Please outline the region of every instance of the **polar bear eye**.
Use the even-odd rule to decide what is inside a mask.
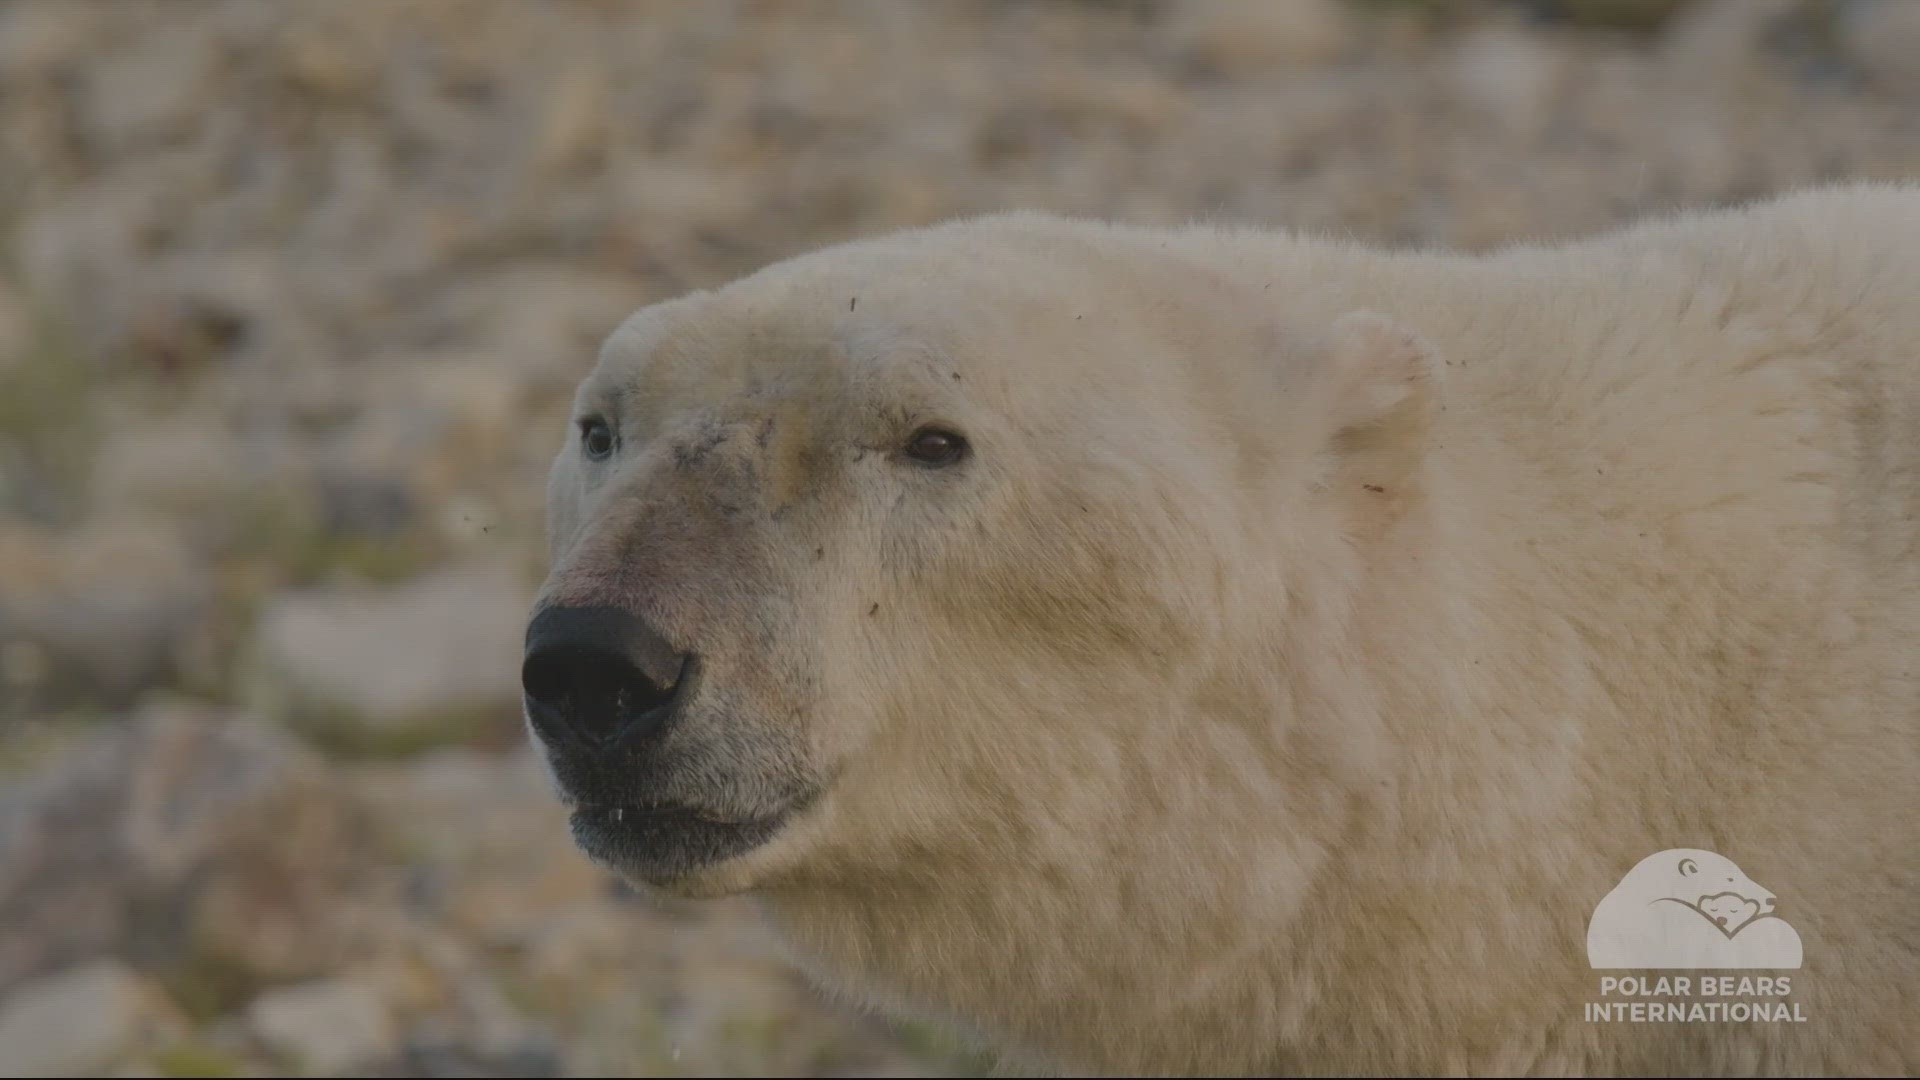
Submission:
[[[581,442],[583,450],[588,458],[594,460],[603,460],[611,454],[616,446],[617,440],[611,428],[603,418],[592,417],[580,421]]]
[[[964,437],[954,432],[938,428],[928,427],[916,431],[909,439],[904,448],[905,454],[914,461],[927,466],[938,467],[949,465],[958,460],[967,452],[968,445]]]

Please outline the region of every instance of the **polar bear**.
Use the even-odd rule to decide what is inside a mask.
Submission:
[[[1724,893],[1702,898],[1696,906],[1727,934],[1732,935],[1761,914],[1760,904],[1756,900],[1740,894]]]
[[[1920,1068],[1920,783],[1920,678],[1920,189],[1853,185],[1652,222],[1610,237],[1468,257],[1212,228],[1152,231],[1021,213],[942,225],[825,250],[641,311],[611,336],[581,388],[549,483],[552,568],[526,632],[526,713],[584,851],[639,884],[681,896],[752,895],[807,969],[839,995],[967,1028],[1023,1066],[1102,1072],[1536,1073],[1903,1072]],[[1650,1026],[1590,1022],[1581,1007],[1597,995],[1582,929],[1625,865],[1681,844],[1726,851],[1787,898],[1806,952],[1792,985],[1806,1022]]]
[[[1713,852],[1696,849],[1671,849],[1642,859],[1600,903],[1589,923],[1587,942],[1589,961],[1594,968],[1799,968],[1802,961],[1802,945],[1797,933],[1774,913],[1776,897],[1746,876],[1733,862]]]

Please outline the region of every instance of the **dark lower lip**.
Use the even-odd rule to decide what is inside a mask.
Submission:
[[[766,843],[779,831],[786,814],[743,822],[717,820],[691,808],[677,805],[624,806],[576,803],[571,812],[571,831],[577,845],[591,858],[613,869],[660,885],[707,866],[742,855]]]

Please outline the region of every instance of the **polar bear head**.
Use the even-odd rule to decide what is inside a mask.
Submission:
[[[586,850],[634,877],[694,894],[796,882],[907,881],[1021,865],[1087,863],[1087,845],[1123,841],[1116,814],[1174,815],[1229,796],[1299,816],[1301,842],[1333,832],[1372,734],[1364,714],[1333,724],[1290,714],[1303,698],[1299,659],[1334,647],[1361,546],[1421,512],[1420,447],[1435,358],[1421,341],[1380,316],[1281,306],[1256,280],[1232,282],[1147,235],[1024,214],[942,227],[824,251],[637,313],[611,337],[578,395],[549,483],[550,572],[528,631],[528,714]],[[1192,829],[1225,845],[1232,830]]]
[[[1729,933],[1733,933],[1746,923],[1760,914],[1761,906],[1759,901],[1734,892],[1725,892],[1702,899],[1697,906],[1722,929]]]
[[[1747,876],[1734,862],[1718,854],[1700,849],[1672,849],[1643,859],[1617,885],[1615,894],[1636,903],[1651,903],[1671,899],[1698,909],[1729,932],[1760,915],[1772,913],[1777,897]]]

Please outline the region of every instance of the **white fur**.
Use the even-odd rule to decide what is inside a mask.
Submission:
[[[1012,1052],[1063,1068],[1133,1072],[1864,1072],[1920,1070],[1920,706],[1920,189],[1859,186],[1814,191],[1747,209],[1675,216],[1606,239],[1478,257],[1403,253],[1250,232],[1133,230],[1022,214],[945,226],[829,250],[643,313],[612,340],[582,403],[628,388],[640,404],[628,470],[591,482],[564,453],[555,475],[556,593],[570,588],[598,534],[655,528],[697,497],[656,478],[697,417],[715,431],[774,415],[806,440],[729,466],[700,491],[758,492],[743,511],[646,571],[667,581],[661,609],[712,650],[711,685],[743,684],[729,723],[797,738],[823,794],[770,845],[673,886],[691,894],[751,890],[822,979],[852,997],[960,1021]],[[1582,1019],[1598,983],[1583,949],[1587,914],[1648,853],[1684,846],[1724,853],[1777,893],[1805,943],[1804,1024],[1604,1025]],[[918,472],[889,455],[903,428],[929,415],[965,430],[976,451],[965,472]],[[757,655],[738,634],[745,596],[781,597],[754,625],[777,628]],[[756,553],[726,583],[695,572],[742,545]],[[758,766],[749,752],[728,765],[749,788]]]

